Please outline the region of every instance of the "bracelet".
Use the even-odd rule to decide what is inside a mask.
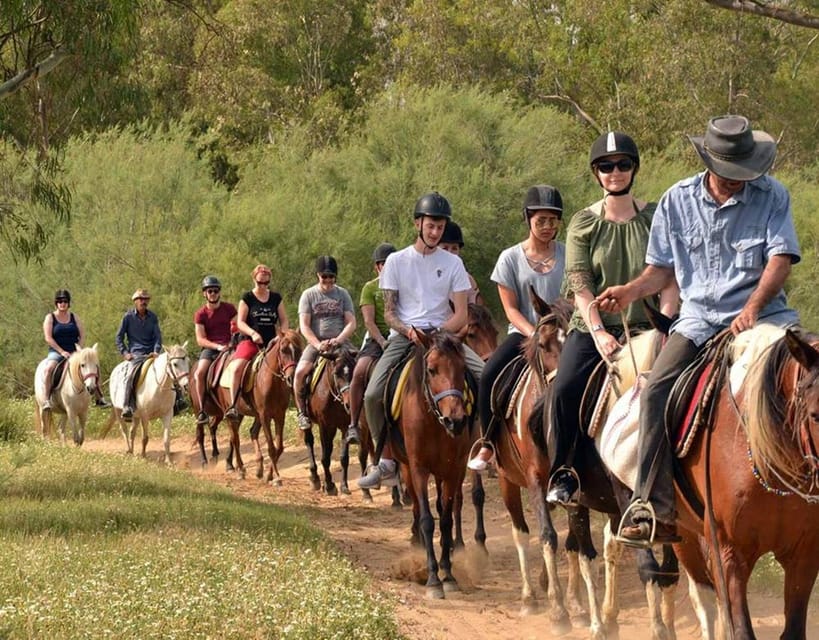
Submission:
[[[595,324],[590,327],[591,331],[596,332],[602,330],[606,329],[605,328],[603,324],[598,323],[596,324]]]

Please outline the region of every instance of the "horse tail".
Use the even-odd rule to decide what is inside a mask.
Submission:
[[[116,409],[112,408],[106,421],[102,426],[101,431],[99,435],[99,439],[104,439],[108,434],[111,428],[116,420]]]
[[[744,395],[747,412],[747,436],[753,463],[766,483],[772,481],[771,471],[775,469],[789,481],[797,482],[801,480],[799,469],[795,468],[792,453],[797,433],[783,428],[788,414],[786,401],[778,389],[783,372],[789,361],[790,355],[785,340],[776,340],[749,369],[747,376]]]

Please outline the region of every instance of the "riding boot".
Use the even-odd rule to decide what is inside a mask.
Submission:
[[[236,367],[234,371],[230,389],[231,393],[231,404],[225,412],[225,418],[234,420],[239,418],[239,414],[235,406],[238,400],[242,390],[243,379],[247,369],[249,362],[245,361],[244,363]]]

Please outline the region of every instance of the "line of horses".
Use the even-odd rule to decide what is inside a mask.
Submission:
[[[808,602],[819,568],[819,338],[790,329],[768,337],[765,347],[745,357],[745,381],[731,389],[728,372],[711,383],[715,401],[675,462],[681,543],[663,548],[659,559],[649,548],[636,551],[638,570],[646,588],[653,639],[674,638],[673,597],[680,562],[689,578],[689,592],[705,638],[726,637],[748,640],[754,638],[747,601],[747,583],[755,562],[765,553],[772,552],[785,572],[785,639],[805,639]],[[617,634],[618,595],[616,573],[623,549],[614,536],[632,491],[635,427],[610,420],[591,437],[581,438],[575,461],[583,479],[580,506],[567,508],[569,581],[564,591],[557,570],[557,537],[545,496],[551,465],[550,380],[556,367],[569,314],[566,305],[548,305],[532,294],[540,318],[534,335],[525,342],[521,373],[505,406],[504,425],[496,445],[500,492],[511,517],[522,579],[522,614],[534,612],[537,606],[527,551],[529,533],[519,489],[526,488],[537,520],[542,556],[542,576],[554,635],[571,629],[571,616],[582,610],[582,590],[588,603],[589,633],[596,640]],[[413,539],[427,550],[427,597],[438,598],[458,587],[452,572],[452,550],[463,542],[460,521],[467,456],[478,435],[474,418],[475,390],[469,387],[461,343],[452,335],[437,332],[413,349],[395,419],[386,431],[413,503]],[[281,484],[277,464],[283,449],[284,417],[290,401],[293,372],[304,345],[295,331],[282,332],[263,353],[251,383],[240,393],[239,414],[254,418],[251,430],[259,479],[265,475],[259,433],[265,432],[269,462],[267,482]],[[317,369],[309,404],[310,419],[318,426],[322,449],[323,483],[318,473],[312,429],[303,435],[310,454],[310,478],[314,488],[334,496],[338,491],[329,468],[334,438],[349,423],[349,389],[356,353],[342,348]],[[173,347],[152,362],[137,396],[137,411],[129,432],[121,422],[128,449],[132,453],[137,421],[143,424],[143,456],[147,439],[147,419],[161,417],[165,426],[165,457],[170,463],[169,426],[173,411],[173,387],[187,385],[188,361],[185,345]],[[649,369],[661,344],[662,331],[656,330],[633,339],[611,366],[612,385],[603,386],[608,397],[597,402],[605,414],[616,407],[614,390],[622,394]],[[54,392],[74,425],[71,393],[86,397],[99,375],[98,365],[83,378],[70,360],[93,359],[94,349],[75,353],[69,361],[70,374]],[[486,358],[497,345],[497,333],[488,315],[472,306],[465,341]],[[604,531],[605,589],[598,598],[594,547],[590,532],[589,509],[605,513],[610,520]],[[207,398],[213,456],[219,455],[215,433],[231,400],[227,389],[216,388]],[[226,464],[244,477],[239,438],[240,420],[229,420],[230,446]],[[473,497],[477,514],[476,541],[483,546],[483,492],[479,476],[473,477]],[[435,479],[441,547],[440,556],[434,551],[434,520],[428,491],[430,478]],[[362,471],[375,448],[364,418],[359,458]],[[348,493],[349,449],[341,440],[342,493]],[[202,463],[207,463],[202,424],[196,432]],[[85,417],[77,418],[74,441],[81,445]],[[743,362],[738,348],[724,350],[731,362]],[[112,372],[112,420],[119,417]],[[392,504],[400,506],[400,493],[395,489]]]

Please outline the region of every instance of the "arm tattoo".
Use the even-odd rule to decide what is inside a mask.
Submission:
[[[384,317],[389,327],[402,335],[406,336],[409,331],[409,327],[398,318],[397,313],[398,290],[383,290],[385,307]]]
[[[594,282],[593,281],[592,274],[587,271],[573,271],[569,272],[566,272],[566,278],[569,290],[573,293],[577,293],[587,289],[593,291]]]

